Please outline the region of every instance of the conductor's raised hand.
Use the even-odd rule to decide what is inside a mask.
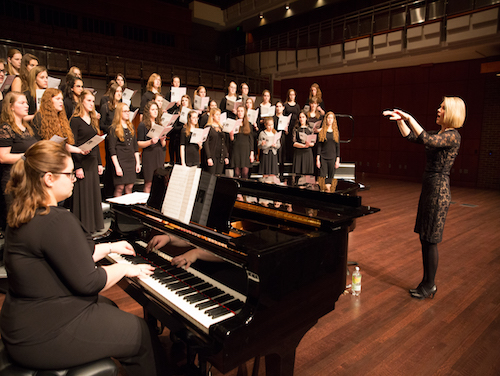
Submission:
[[[384,112],[383,110],[383,115],[387,117],[389,117],[390,120],[402,120],[401,116],[394,110],[385,110]]]

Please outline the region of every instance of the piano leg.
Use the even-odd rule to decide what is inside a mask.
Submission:
[[[278,354],[272,354],[266,355],[265,359],[266,371],[266,375],[292,376],[294,372],[295,353],[295,349],[286,353]]]

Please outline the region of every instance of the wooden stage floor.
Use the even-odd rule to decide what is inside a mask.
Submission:
[[[457,187],[452,186],[452,204],[449,211],[443,241],[439,246],[440,259],[436,282],[438,289],[435,299],[417,300],[410,298],[407,290],[418,285],[422,274],[420,244],[413,228],[420,188],[417,183],[367,177],[359,180],[370,186],[369,190],[361,192],[363,204],[381,208],[380,212],[357,220],[357,227],[349,236],[349,259],[359,263],[363,278],[361,296],[357,297],[347,294],[339,298],[335,310],[325,316],[305,336],[296,351],[295,376],[356,375],[421,376],[436,375],[500,375],[500,192]],[[140,307],[119,288],[115,287],[105,293],[123,309],[141,315]],[[266,375],[262,360],[259,375]],[[250,375],[253,360],[246,364]],[[212,369],[213,375],[221,375],[217,370]],[[227,375],[237,375],[236,369]],[[4,297],[0,295],[1,304]]]

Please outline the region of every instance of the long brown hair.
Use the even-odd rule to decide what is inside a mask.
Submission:
[[[7,218],[8,225],[13,228],[17,228],[33,219],[36,213],[37,209],[42,208],[41,215],[45,215],[50,212],[49,201],[49,197],[43,184],[43,176],[46,172],[59,173],[65,168],[67,159],[72,157],[63,145],[52,141],[45,140],[33,144],[25,153],[25,159],[19,159],[11,168],[9,183],[7,183],[6,192],[12,194],[13,200]]]
[[[69,124],[64,108],[64,106],[60,112],[57,112],[52,102],[52,98],[60,94],[62,94],[60,90],[53,88],[47,88],[42,97],[39,112],[41,116],[41,125],[38,131],[43,140],[48,140],[55,135],[62,137],[66,137],[69,144],[74,144],[74,137]]]
[[[322,102],[322,93],[320,88],[318,84],[317,83],[313,83],[310,88],[309,97],[309,99],[313,97],[311,88],[316,88],[316,95],[315,95],[317,99],[318,103],[318,104]]]
[[[333,134],[334,141],[338,143],[339,141],[339,134],[338,127],[335,114],[331,111],[327,112],[329,113],[326,113],[322,123],[322,127],[319,132],[318,135],[318,141],[323,143],[326,139],[327,132],[329,127],[327,123],[327,119],[329,115],[333,115],[333,122],[332,126]]]
[[[9,49],[8,54],[7,53],[8,58],[12,59],[15,54],[20,54],[22,55],[21,51],[17,50],[19,49],[11,48],[13,49]],[[16,75],[16,73],[14,71],[15,68],[14,68],[9,60],[7,62],[7,71],[9,75]]]
[[[118,103],[115,111],[113,121],[111,125],[111,128],[114,132],[117,138],[122,142],[125,140],[124,136],[124,132],[123,128],[121,124],[122,117],[123,107],[128,106],[124,103]],[[131,133],[131,135],[134,135],[134,127],[130,121],[131,120],[127,120],[126,123],[128,128]]]
[[[10,91],[12,92],[7,93],[3,101],[1,116],[1,123],[8,123],[12,129],[15,133],[21,135],[23,133],[17,125],[15,120],[15,116],[12,110],[12,106],[18,99],[21,96],[25,97],[24,93]],[[24,119],[22,122],[24,127],[26,127],[30,135],[34,134],[32,129],[28,123]]]
[[[242,133],[246,135],[250,134],[252,132],[252,128],[248,120],[247,110],[245,106],[242,105],[237,108],[242,107],[245,109],[244,118],[242,119],[242,123],[239,129],[239,133]]]
[[[28,85],[29,79],[29,72],[27,68],[29,64],[32,60],[36,60],[39,64],[39,62],[38,58],[34,55],[28,53],[23,56],[21,63],[20,76],[22,84],[22,90],[23,92],[29,89]]]
[[[33,99],[36,99],[36,91],[37,87],[36,83],[36,79],[39,74],[43,72],[47,72],[47,68],[39,65],[35,67],[29,72],[28,87],[28,89]]]
[[[148,130],[152,128],[152,124],[156,122],[156,119],[152,119],[151,117],[150,110],[153,105],[156,105],[159,110],[158,104],[154,101],[150,101],[144,106],[143,117],[142,122],[143,122]]]
[[[71,118],[76,117],[81,117],[85,116],[86,112],[83,105],[83,102],[86,96],[89,95],[93,96],[95,98],[93,94],[88,90],[84,89],[81,94],[78,101]],[[97,134],[100,134],[99,121],[97,117],[97,115],[95,111],[95,103],[94,105],[94,109],[89,113],[91,122],[91,124],[90,124]]]
[[[194,110],[193,110],[189,112],[187,117],[188,119],[187,123],[184,125],[185,131],[186,136],[189,137],[191,133],[191,128],[190,119],[192,114],[198,114],[198,112]],[[195,126],[195,128],[198,128],[198,121]]]
[[[122,87],[120,87],[116,82],[110,86],[108,98],[108,110],[113,111],[116,109],[117,105],[119,102],[116,101],[115,96],[117,89]]]

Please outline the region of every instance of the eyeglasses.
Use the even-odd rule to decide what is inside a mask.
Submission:
[[[71,179],[72,180],[76,180],[76,176],[74,171],[72,172],[68,172],[52,173],[54,174],[61,175],[65,175]]]
[[[0,73],[4,73],[7,71],[5,69],[1,69],[0,72]]]

